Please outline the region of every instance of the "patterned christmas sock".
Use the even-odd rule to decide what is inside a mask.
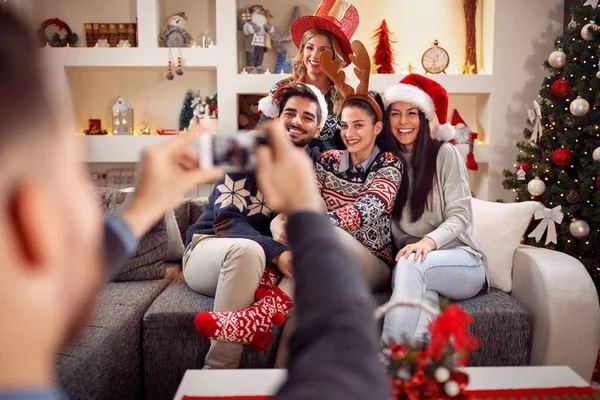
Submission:
[[[203,335],[209,338],[224,342],[247,344],[257,350],[264,350],[271,343],[273,325],[282,325],[288,312],[293,308],[293,302],[288,295],[279,288],[275,287],[270,289],[268,294],[248,308],[244,310],[224,312],[206,312],[197,314],[195,321],[196,329]]]
[[[255,292],[255,299],[259,300],[266,296],[269,292],[269,290],[277,285],[282,278],[283,275],[277,270],[270,267],[266,267],[260,281],[259,286]]]

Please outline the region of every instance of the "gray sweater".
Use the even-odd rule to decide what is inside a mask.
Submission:
[[[420,219],[414,223],[410,221],[410,208],[405,206],[400,220],[396,219],[392,222],[392,233],[395,245],[399,250],[406,245],[417,242],[425,236],[435,241],[438,249],[445,249],[462,248],[483,259],[485,265],[485,257],[481,248],[474,236],[473,229],[471,201],[472,197],[469,185],[467,171],[462,157],[457,149],[451,144],[444,143],[439,150],[436,162],[436,176],[429,204]],[[412,153],[403,153],[408,165],[408,171],[411,177],[408,190],[410,195],[413,183]]]

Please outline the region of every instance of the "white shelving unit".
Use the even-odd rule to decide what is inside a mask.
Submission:
[[[50,67],[51,78],[59,101],[66,107],[74,110],[74,124],[79,134],[86,126],[88,118],[102,118],[103,128],[109,127],[110,99],[122,95],[133,100],[136,130],[142,121],[149,121],[152,128],[176,129],[181,105],[187,89],[200,90],[202,97],[218,93],[219,111],[218,132],[232,132],[237,130],[238,96],[242,94],[263,94],[269,92],[275,82],[288,76],[284,74],[250,75],[240,73],[243,55],[238,44],[237,18],[240,8],[254,3],[250,0],[89,0],[44,0],[43,7],[38,7],[39,0],[12,0],[8,3],[15,7],[37,27],[44,18],[57,17],[64,19],[80,36],[80,45],[85,43],[85,33],[81,31],[85,22],[138,22],[138,48],[40,48]],[[496,107],[496,92],[503,102],[510,96],[499,75],[503,73],[504,83],[508,72],[498,53],[510,47],[501,37],[521,3],[515,0],[482,0],[478,20],[479,59],[486,73],[478,75],[460,75],[450,73],[459,69],[458,63],[464,53],[464,31],[461,0],[427,0],[418,4],[410,0],[353,0],[361,16],[361,25],[353,38],[372,46],[371,36],[378,20],[390,15],[394,7],[403,7],[415,17],[395,26],[401,63],[396,70],[403,71],[409,60],[414,66],[421,67],[418,52],[435,39],[450,50],[452,62],[448,75],[429,75],[447,89],[450,95],[450,114],[455,107],[485,143],[475,146],[475,156],[481,170],[471,174],[471,180],[479,185],[475,190],[479,198],[488,198],[487,174],[491,163],[502,163],[506,148],[501,130],[506,128],[501,116],[491,114],[492,107]],[[157,38],[164,26],[167,15],[175,11],[185,11],[210,29],[217,46],[213,48],[181,48],[185,75],[168,82],[164,77],[170,49],[159,47]],[[142,148],[168,138],[159,136],[99,137],[81,136],[87,150],[86,161],[93,164],[137,163]],[[302,13],[313,12],[320,0],[298,0],[294,3],[264,0],[263,4],[274,12],[273,25],[279,30],[285,29],[293,6],[299,6]],[[382,92],[403,78],[405,73],[390,75],[371,75],[371,89]],[[352,85],[357,82],[350,66],[346,74]],[[172,55],[176,61],[180,51],[172,48]],[[458,146],[465,155],[468,146]],[[269,54],[265,62],[272,62],[273,54]],[[405,36],[408,30],[415,32],[411,37]],[[116,82],[123,82],[123,92]],[[435,13],[423,11],[437,8]],[[192,32],[197,37],[199,28]],[[415,26],[404,27],[409,22]],[[294,45],[287,43],[288,50]],[[120,11],[111,12],[111,7]]]

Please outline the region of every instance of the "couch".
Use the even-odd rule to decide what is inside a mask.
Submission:
[[[59,381],[71,399],[137,399],[160,400],[172,399],[185,370],[202,368],[209,341],[194,330],[193,319],[198,312],[212,310],[213,299],[195,293],[185,285],[179,262],[161,262],[162,273],[153,279],[110,282],[97,299],[93,316],[78,338],[57,355],[56,368]],[[482,340],[482,347],[471,356],[470,366],[567,365],[587,380],[591,377],[600,338],[600,314],[596,290],[583,265],[571,256],[545,249],[520,246],[512,254],[512,287],[510,293],[494,288],[471,299],[458,302],[475,320],[471,331]],[[273,368],[284,326],[275,329],[273,342],[264,352],[257,352],[246,346],[243,353],[240,368]],[[182,202],[174,212],[179,236],[183,239],[187,229],[201,214],[205,199],[191,199]],[[114,210],[126,202],[126,195],[116,195],[108,189],[100,189],[100,196],[106,211]],[[155,227],[149,236],[166,238],[165,221]],[[390,292],[374,293],[374,301],[380,305],[388,300]],[[139,246],[142,250],[145,241],[150,240],[146,237]]]

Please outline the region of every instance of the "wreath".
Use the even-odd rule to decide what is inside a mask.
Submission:
[[[78,39],[78,35],[72,31],[70,27],[63,21],[57,18],[52,18],[44,21],[41,25],[40,29],[37,31],[41,46],[48,45],[52,47],[67,47],[67,45],[71,47],[76,46]],[[54,26],[58,28],[58,32],[56,32],[49,38],[46,35],[46,29],[50,26]],[[66,31],[66,34],[61,36],[59,32]]]

